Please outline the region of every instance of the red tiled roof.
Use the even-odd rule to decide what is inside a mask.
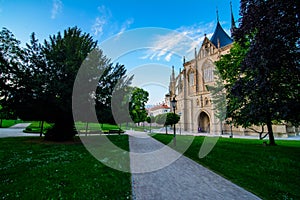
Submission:
[[[159,104],[161,105],[157,105],[149,109],[151,111],[162,109],[170,109],[170,107],[168,105],[164,104]]]

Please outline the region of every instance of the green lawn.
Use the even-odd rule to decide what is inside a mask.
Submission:
[[[106,124],[92,123],[88,123],[88,129],[90,131],[100,131],[98,130],[107,131],[113,129],[119,129],[118,125]],[[77,130],[84,131],[86,130],[86,126],[87,124],[84,122],[76,122],[75,125]]]
[[[110,168],[104,165],[91,156],[77,138],[78,142],[65,144],[44,142],[41,138],[27,138],[4,138],[0,139],[0,158],[1,162],[0,169],[0,199],[60,199],[131,199],[131,187],[130,174],[118,171]],[[129,150],[127,134],[119,136],[109,136],[109,139],[125,150]]]
[[[257,140],[220,138],[214,148],[207,156],[202,159],[199,159],[198,154],[204,137],[196,137],[188,150],[186,151],[184,155],[203,165],[244,188],[254,193],[264,199],[300,199],[300,141],[276,141],[278,145],[276,146],[266,146],[262,145],[262,141]],[[173,137],[170,135],[157,134],[152,137],[166,144],[170,142]],[[179,137],[191,137],[189,136],[176,136]]]
[[[100,131],[98,130],[107,131],[113,129],[118,129],[118,126],[116,125],[106,124],[92,123],[88,123],[88,131]],[[40,133],[41,127],[41,122],[39,121],[35,121],[31,122],[30,126],[28,126],[24,132],[33,133]],[[77,122],[76,121],[75,126],[78,131],[85,132],[86,128],[86,123],[84,122]],[[51,128],[53,125],[46,122],[44,122],[44,126],[43,131],[45,133],[47,129]]]
[[[21,120],[4,120],[6,119],[2,120],[2,124],[1,128],[7,128],[14,125],[18,123],[21,123],[23,121]]]
[[[40,121],[32,121],[28,123],[32,123],[24,130],[24,132],[29,133],[40,133],[41,129],[41,126],[42,122]],[[48,129],[52,127],[54,125],[46,122],[44,122],[43,127],[43,132],[45,133],[47,130]]]

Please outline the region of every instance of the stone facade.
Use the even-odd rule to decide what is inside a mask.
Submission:
[[[262,127],[251,127],[252,129],[245,129],[241,127],[231,127],[223,121],[221,122],[216,116],[216,110],[212,102],[212,95],[207,86],[214,85],[216,80],[214,74],[215,67],[214,62],[220,59],[221,55],[228,54],[233,44],[232,38],[224,31],[219,22],[218,21],[214,33],[211,39],[205,37],[199,50],[195,50],[195,55],[194,59],[187,61],[183,60],[183,70],[180,70],[178,75],[176,77],[173,66],[169,87],[169,94],[166,95],[166,101],[168,104],[173,97],[176,97],[177,102],[176,113],[181,116],[180,121],[177,125],[177,127],[190,132],[203,132],[213,134],[220,134],[221,130],[225,133],[231,133],[245,135],[259,135],[252,130],[253,128],[259,131]],[[273,127],[273,129],[275,136],[286,136],[290,127],[283,125],[278,125]],[[235,28],[233,24],[231,28]]]
[[[215,84],[214,73],[215,67],[214,62],[218,60],[221,55],[228,53],[233,43],[229,44],[219,48],[212,43],[206,36],[198,53],[195,49],[195,59],[183,63],[183,70],[179,72],[179,75],[175,78],[174,71],[171,77],[170,88],[170,97],[172,98],[176,95],[177,105],[176,111],[181,117],[179,124],[185,131],[190,131],[194,132],[198,131],[215,133],[220,131],[220,121],[215,117],[214,107],[211,100],[212,97],[206,86]]]

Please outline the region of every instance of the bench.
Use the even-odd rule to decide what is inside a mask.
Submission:
[[[108,132],[108,134],[113,134],[118,133],[120,135],[122,133],[123,133],[125,132],[121,129],[110,129]]]

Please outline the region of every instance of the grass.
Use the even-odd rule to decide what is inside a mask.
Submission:
[[[192,159],[244,188],[264,199],[300,199],[300,192],[299,188],[300,182],[300,141],[276,141],[277,146],[266,146],[262,145],[262,141],[257,140],[220,138],[211,152],[205,157],[201,159],[198,156],[199,151],[205,137],[196,137],[191,145],[184,155]],[[156,134],[153,137],[167,145],[171,141],[172,137],[171,135]],[[179,137],[191,137],[189,136],[176,136]]]
[[[164,127],[161,126],[153,126],[152,124],[151,129],[149,125],[145,126],[142,125],[142,124],[139,126],[136,125],[131,123],[127,125],[128,124],[123,123],[125,124],[122,124],[122,128],[124,128],[128,130],[133,129],[131,130],[144,132],[145,130],[148,131],[155,129],[159,129]]]
[[[18,123],[21,123],[23,121],[21,120],[4,120],[6,119],[2,120],[2,124],[1,128],[7,128],[14,125]]]
[[[106,124],[92,123],[88,123],[88,130],[91,131],[97,131],[101,130],[105,132],[111,130],[115,130],[119,129],[118,125]],[[86,130],[86,123],[84,122],[76,122],[75,125],[77,130],[84,131]]]
[[[96,199],[131,199],[131,189],[130,174],[118,171],[110,168],[104,165],[89,154],[79,140],[74,143],[48,143],[38,138],[22,137],[20,138],[4,138],[0,139],[0,158],[1,162],[0,171],[0,199],[16,199],[20,198],[25,199]],[[128,138],[125,134],[121,136],[109,136],[109,139],[122,148],[128,150]]]
[[[26,128],[24,131],[24,132],[29,133],[40,133],[41,129],[41,121],[34,121],[30,122],[31,124],[27,127]],[[44,134],[47,130],[53,126],[54,125],[46,122],[44,122],[43,129]]]
[[[114,130],[118,129],[118,127],[117,125],[105,124],[93,123],[89,123],[88,126],[88,131],[97,131],[101,130],[105,132],[105,131]],[[31,133],[40,133],[41,127],[41,122],[39,121],[33,121],[25,130],[24,132]],[[76,129],[82,132],[85,132],[86,128],[86,123],[84,122],[76,122],[75,125]],[[54,125],[46,122],[44,122],[44,126],[43,131],[44,133],[50,128]]]

